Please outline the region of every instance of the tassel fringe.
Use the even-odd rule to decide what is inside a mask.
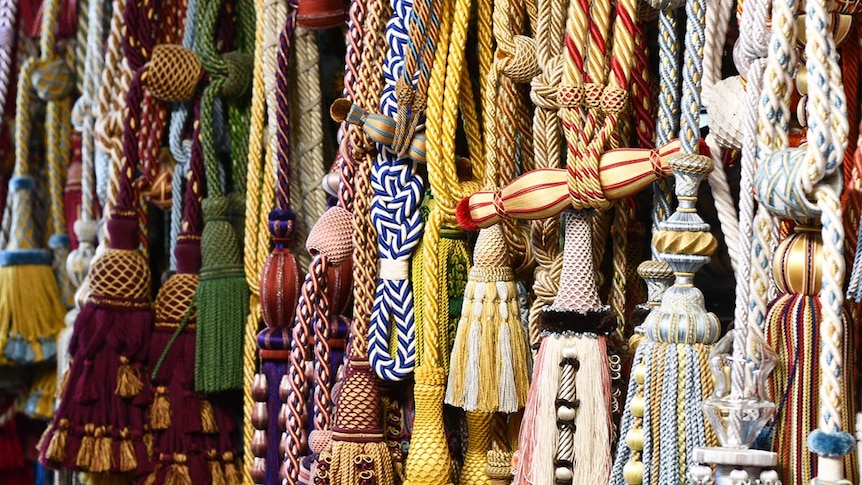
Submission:
[[[332,466],[330,471],[333,483],[343,485],[363,485],[367,483],[376,483],[381,485],[394,483],[390,454],[384,441],[363,443],[340,441],[333,441]]]
[[[120,356],[120,365],[118,369],[117,376],[116,394],[124,398],[130,398],[136,396],[143,391],[144,385],[141,379],[140,370],[130,364],[129,359],[125,356]]]
[[[155,430],[165,430],[171,427],[171,411],[170,402],[168,397],[166,388],[163,386],[158,386],[155,392],[155,396],[150,411],[150,427]]]

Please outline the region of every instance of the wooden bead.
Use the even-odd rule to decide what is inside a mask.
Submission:
[[[573,473],[571,469],[563,467],[558,467],[555,471],[555,479],[559,482],[571,482],[573,478]]]
[[[562,421],[573,421],[576,415],[576,411],[572,407],[566,406],[560,406],[557,411],[557,418]]]
[[[627,484],[632,485],[640,485],[643,483],[644,467],[643,463],[638,461],[630,461],[624,466],[623,475]]]
[[[626,435],[626,442],[628,446],[631,450],[638,451],[642,451],[644,442],[645,434],[643,428],[632,428]]]
[[[819,293],[821,286],[822,274],[820,262],[822,255],[822,242],[820,233],[803,227],[780,243],[774,254],[773,261],[773,275],[777,286],[782,292],[809,295],[815,295]]]
[[[637,395],[632,398],[630,402],[630,410],[633,416],[638,417],[643,417],[645,412],[645,400],[643,396]]]

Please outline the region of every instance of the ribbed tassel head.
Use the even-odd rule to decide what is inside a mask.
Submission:
[[[407,478],[404,485],[441,484],[451,484],[451,460],[443,424],[443,403],[446,380],[446,373],[443,368],[420,366],[415,369],[415,384],[414,388],[415,414],[410,452],[408,454],[406,466]]]
[[[248,312],[249,291],[243,269],[241,248],[228,216],[229,200],[224,197],[214,197],[203,200],[202,206],[205,222],[202,238],[202,257],[201,278],[197,289],[198,317],[195,375],[195,388],[202,392],[216,392],[242,388],[242,350],[243,330]]]

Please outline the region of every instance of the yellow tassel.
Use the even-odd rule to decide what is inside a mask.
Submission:
[[[242,481],[237,465],[237,461],[232,452],[227,452],[223,454],[224,468],[224,474],[226,485],[239,485]]]
[[[211,485],[226,485],[226,480],[225,475],[220,462],[216,459],[210,459],[208,462],[211,478]]]
[[[333,441],[332,464],[330,475],[333,484],[348,485],[358,485],[370,479],[379,484],[392,484],[394,479],[391,464],[391,457],[386,443],[381,441],[375,442],[361,443],[341,441]]]
[[[69,377],[70,370],[68,367],[64,372],[61,379],[60,384],[58,388],[55,397],[60,400],[64,394],[65,396]],[[70,367],[72,364],[72,360],[70,360],[69,363]]]
[[[57,427],[53,430],[46,453],[47,458],[52,462],[61,463],[65,461],[66,453],[66,445],[67,437],[68,421],[66,418],[62,418],[59,422]]]
[[[147,452],[148,458],[152,460],[154,458],[153,454],[154,446],[154,435],[150,432],[145,432],[142,439],[146,448]]]
[[[170,402],[167,396],[167,389],[163,386],[157,386],[153,402],[150,409],[150,427],[155,430],[167,430],[171,425],[171,411]]]
[[[497,343],[498,328],[501,323],[506,324],[501,318],[499,309],[500,305],[500,299],[495,282],[491,281],[485,284],[486,290],[482,303],[481,323],[482,327],[479,360],[479,378],[478,401],[475,409],[482,412],[492,412],[497,410],[499,404],[498,395],[499,387],[497,358],[496,360],[498,341]]]
[[[136,396],[142,391],[144,386],[140,374],[139,370],[130,364],[127,356],[120,356],[120,365],[118,369],[117,382],[115,393],[122,397],[127,398]]]
[[[119,458],[120,460],[119,469],[124,472],[134,471],[138,466],[132,441],[130,438],[130,432],[128,428],[124,428],[120,433]]]
[[[452,406],[464,406],[464,397],[466,385],[466,372],[468,368],[468,357],[470,353],[468,347],[469,333],[473,330],[470,316],[473,311],[475,294],[477,283],[471,279],[466,283],[461,320],[458,326],[450,359],[449,379],[447,389],[446,402]]]
[[[36,419],[50,419],[54,414],[54,407],[57,382],[56,375],[56,368],[53,366],[44,366],[38,368],[32,385],[28,393],[27,401],[28,405],[24,409],[29,416]]]
[[[164,485],[193,485],[189,473],[188,466],[186,465],[187,459],[186,455],[178,453],[174,455],[174,464],[172,464],[167,472]]]
[[[111,438],[105,435],[105,428],[101,426],[95,429],[94,440],[94,449],[91,464],[89,471],[97,473],[110,471],[112,467],[112,453]]]
[[[94,424],[86,424],[84,428],[84,435],[81,440],[81,442],[76,459],[76,465],[79,469],[86,470],[90,470],[95,449],[95,440],[93,436],[94,430]]]
[[[148,475],[144,483],[144,485],[155,485],[156,479],[157,479],[157,475],[161,468],[161,465],[156,465],[156,466],[152,472]]]
[[[62,303],[54,273],[50,265],[11,265],[0,267],[0,349],[7,349],[7,335],[19,336],[27,349],[22,348],[11,360],[20,363],[38,363],[55,356],[44,353],[39,340],[46,338],[54,339],[64,326],[65,308]]]
[[[213,409],[211,403],[206,399],[202,399],[200,403],[201,423],[201,430],[203,433],[210,434],[217,433],[218,429],[215,418]]]

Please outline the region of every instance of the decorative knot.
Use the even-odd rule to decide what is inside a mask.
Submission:
[[[277,245],[285,245],[291,242],[296,230],[297,220],[296,213],[289,209],[285,210],[275,209],[269,213],[269,222],[268,226],[273,240]]]
[[[560,107],[573,108],[581,106],[584,98],[584,87],[580,84],[575,86],[560,86],[558,89],[557,97]]]
[[[346,99],[338,99],[331,105],[330,112],[332,119],[338,122],[345,122],[361,127],[366,136],[375,143],[389,147],[393,147],[395,141],[396,121],[390,117],[376,113],[369,113]],[[409,140],[405,140],[404,144],[407,148],[405,154],[418,163],[426,163],[426,142],[424,131],[417,129]],[[353,147],[355,160],[368,153],[374,153],[375,148],[372,143],[367,146]]]
[[[628,98],[628,93],[624,90],[608,86],[602,90],[601,105],[602,110],[607,114],[617,114],[621,112],[625,109]]]
[[[32,84],[37,95],[41,99],[45,101],[54,101],[65,97],[69,95],[74,87],[74,71],[61,59],[53,59],[55,60],[38,61],[32,75]]]
[[[582,102],[584,107],[591,109],[599,109],[602,105],[604,87],[595,83],[588,83],[583,86],[584,93]]]
[[[196,54],[190,50],[176,44],[161,44],[154,47],[151,59],[148,61],[147,80],[147,88],[158,99],[169,102],[185,101],[193,99],[200,80],[204,73],[202,65]]]
[[[513,81],[519,83],[528,83],[541,72],[536,59],[536,45],[534,40],[530,37],[519,35],[513,36],[513,44],[504,48],[498,49],[498,62],[504,75],[508,77]]]
[[[250,90],[253,68],[253,58],[247,54],[236,51],[232,51],[223,55],[222,58],[227,68],[227,75],[222,86],[220,94],[226,97],[237,98],[244,96]]]

